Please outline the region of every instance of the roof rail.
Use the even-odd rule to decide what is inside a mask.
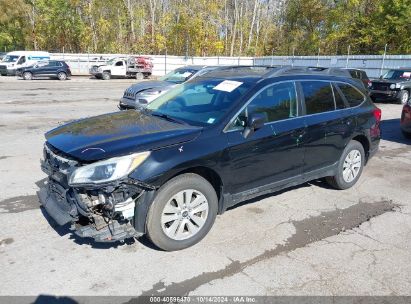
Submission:
[[[271,71],[264,75],[265,78],[275,77],[294,74],[305,75],[325,75],[345,77],[351,77],[348,71],[341,68],[314,67],[310,66],[284,66],[278,68],[273,71]]]

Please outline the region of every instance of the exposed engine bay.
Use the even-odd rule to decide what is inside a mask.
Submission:
[[[136,204],[149,188],[129,178],[102,185],[85,185],[81,187],[69,187],[68,178],[71,173],[81,165],[78,161],[68,158],[46,144],[44,148],[44,158],[41,162],[42,169],[49,177],[45,187],[40,190],[38,194],[41,203],[51,217],[60,225],[71,223],[71,230],[80,237],[90,237],[99,242],[121,241],[127,238],[143,235],[135,230],[134,223]]]

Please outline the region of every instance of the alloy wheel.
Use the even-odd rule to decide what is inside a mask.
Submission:
[[[172,197],[167,203],[162,211],[161,220],[161,225],[164,233],[170,238],[174,240],[184,240],[192,237],[200,231],[204,226],[208,216],[209,204],[204,194],[199,191],[192,189],[188,189],[179,192]]]
[[[409,98],[409,94],[408,91],[404,91],[403,96],[402,94],[401,102],[402,104],[406,104],[407,103]]]
[[[344,161],[343,170],[343,178],[345,182],[350,183],[357,177],[360,171],[362,165],[362,161],[361,152],[357,150],[351,150],[346,157]]]

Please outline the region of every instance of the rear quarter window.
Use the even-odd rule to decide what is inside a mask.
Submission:
[[[302,81],[301,84],[302,89],[305,100],[306,114],[313,114],[325,112],[335,110],[334,98],[330,82],[318,81]]]
[[[338,83],[337,86],[338,86],[348,102],[351,108],[359,105],[365,100],[365,96],[352,86],[348,84]]]

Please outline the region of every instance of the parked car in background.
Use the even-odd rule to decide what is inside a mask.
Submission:
[[[4,52],[0,52],[0,62],[3,58],[4,56],[5,58],[6,53]]]
[[[407,138],[411,139],[411,102],[409,101],[405,104],[404,105],[402,111],[400,124],[403,135]]]
[[[212,66],[190,65],[176,69],[162,77],[157,81],[142,82],[133,85],[126,89],[122,98],[121,97],[118,108],[121,110],[143,108],[160,96],[164,94],[176,86],[203,75],[211,71],[222,70],[226,70],[226,71],[238,69],[248,70],[251,74],[256,71],[271,69],[270,67],[264,66]]]
[[[371,98],[375,101],[381,100],[394,101],[402,104],[406,104],[410,98],[411,86],[411,68],[404,68],[402,69],[394,69],[390,70],[378,79],[372,81],[370,88],[371,92],[370,93]]]
[[[347,68],[347,69],[352,77],[352,78],[359,79],[363,84],[366,89],[370,89],[369,88],[371,85],[371,81],[368,76],[366,72],[363,70],[359,69]]]
[[[156,98],[165,93],[177,85],[185,82],[199,74],[213,69],[216,67],[209,67],[201,65],[191,65],[176,69],[155,81],[147,81],[134,84],[126,89],[119,103],[119,109],[123,110],[144,107]]]
[[[20,68],[31,66],[38,62],[50,60],[50,55],[48,52],[36,51],[13,51],[15,52],[10,52],[5,55],[0,63],[0,74],[3,76],[12,75],[16,75],[16,71]]]
[[[150,77],[152,73],[153,65],[151,57],[141,56],[129,56],[127,57],[118,57],[110,59],[106,64],[98,65],[94,65],[90,68],[89,73],[99,79],[108,80],[112,78],[135,78],[141,80]]]
[[[68,65],[64,61],[52,60],[47,61],[42,61],[28,67],[20,68],[16,71],[17,76],[21,77],[25,80],[30,80],[41,77],[56,78],[60,80],[65,80],[71,77],[71,71]]]
[[[60,225],[72,223],[71,230],[81,237],[90,237],[102,242],[121,240],[146,234],[155,245],[166,251],[183,249],[195,244],[208,234],[217,215],[240,202],[316,179],[325,177],[328,183],[338,189],[348,189],[358,181],[365,165],[379,147],[381,110],[375,106],[361,84],[349,77],[342,70],[312,71],[307,68],[289,68],[243,68],[211,71],[179,85],[160,96],[140,111],[119,111],[69,123],[47,132],[42,169],[48,176],[47,186],[39,191],[40,201],[46,212]]]

